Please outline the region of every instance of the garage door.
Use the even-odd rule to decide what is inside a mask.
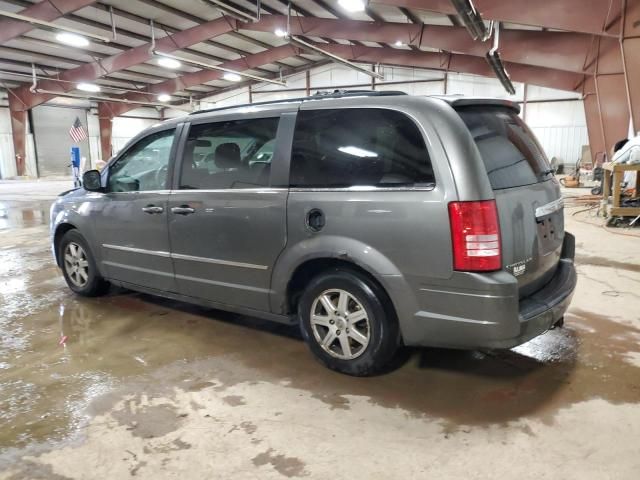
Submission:
[[[70,175],[70,150],[72,146],[80,146],[81,156],[90,157],[88,140],[84,140],[78,144],[74,143],[69,134],[69,130],[77,117],[87,131],[87,118],[85,109],[38,106],[33,109],[33,125],[38,163],[38,172],[40,176],[63,175]]]

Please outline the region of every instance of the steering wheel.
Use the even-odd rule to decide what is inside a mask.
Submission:
[[[166,186],[166,182],[168,174],[168,167],[169,166],[165,165],[156,171],[155,176],[155,184],[159,187],[157,188],[161,189]]]

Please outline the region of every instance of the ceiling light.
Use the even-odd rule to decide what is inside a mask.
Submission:
[[[242,79],[242,77],[236,73],[226,72],[223,76],[224,79],[229,81],[236,82],[241,81]]]
[[[264,82],[286,87],[286,82],[279,80],[274,80],[267,78],[254,75],[244,72],[231,69],[218,65],[213,65],[180,56],[176,56],[168,53],[159,52],[154,50],[153,53],[158,56],[177,60],[183,64],[209,70],[221,71],[222,72],[237,75],[242,78],[254,80],[260,82]],[[237,81],[234,76],[233,78],[227,80]]]
[[[171,96],[167,94],[160,94],[158,97],[158,101],[163,102],[168,102],[171,100]]]
[[[90,92],[100,92],[101,90],[100,86],[95,84],[87,83],[81,83],[77,84],[77,89],[80,90]]]
[[[46,21],[36,18],[2,10],[0,10],[0,17],[4,17],[9,18],[23,22],[29,23],[37,28],[41,28],[56,33],[70,33],[97,41],[105,43],[115,40],[115,37],[111,38],[100,35],[93,34],[88,32]]]
[[[398,47],[402,47],[406,45],[401,41],[399,40],[395,42],[395,46]]]
[[[495,23],[493,26],[494,36],[493,43],[493,47],[486,55],[487,61],[494,71],[497,77],[507,92],[511,95],[515,95],[516,92],[510,77],[502,61],[498,50],[499,46],[499,38],[500,32],[499,23]]]
[[[459,16],[463,22],[466,28],[474,40],[486,41],[489,37],[492,30],[487,28],[480,14],[473,4],[471,0],[451,0]]]
[[[88,39],[80,35],[72,33],[66,32],[61,32],[56,35],[56,40],[67,45],[75,47],[88,47],[89,43]]]
[[[274,32],[276,36],[283,38],[282,37],[287,37],[287,32],[284,30],[280,28],[277,28]]]
[[[256,22],[260,20],[260,3],[258,3],[258,8],[257,15],[254,15],[243,10],[239,7],[228,4],[225,0],[208,0],[208,2],[213,3],[217,9],[221,10],[225,14],[244,22]]]
[[[365,10],[366,4],[364,0],[339,0],[338,2],[340,6],[341,6],[346,10],[352,12],[361,12]]]
[[[157,62],[160,66],[171,69],[176,69],[180,67],[181,63],[177,60],[170,58],[164,57],[160,57]]]

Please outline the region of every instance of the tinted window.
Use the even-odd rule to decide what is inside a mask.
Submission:
[[[109,167],[108,191],[115,192],[161,190],[166,188],[167,174],[175,130],[171,129],[152,134],[140,140],[126,151],[116,162]]]
[[[180,189],[213,189],[246,188],[268,185],[278,123],[278,118],[270,118],[201,124],[192,126],[185,146],[180,183]]]
[[[493,189],[502,189],[533,184],[546,179],[550,168],[544,152],[531,132],[521,119],[513,111],[498,107],[469,107],[458,111],[471,133],[480,152]]]
[[[423,137],[414,122],[407,116],[399,112],[381,109],[341,109],[328,110],[302,111],[298,114],[293,146],[290,182],[293,187],[341,187],[364,186],[392,187],[428,185],[434,182],[433,172]]]

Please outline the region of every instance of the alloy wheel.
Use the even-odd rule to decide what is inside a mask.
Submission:
[[[356,358],[364,352],[370,340],[370,326],[368,314],[361,302],[353,294],[341,289],[331,289],[323,292],[315,299],[312,305],[310,315],[310,322],[314,336],[319,345],[329,354],[334,357],[345,360],[351,360]]]
[[[80,245],[74,242],[69,242],[66,247],[64,254],[64,268],[69,278],[74,285],[81,288],[87,284],[89,280],[89,265],[85,251]]]

